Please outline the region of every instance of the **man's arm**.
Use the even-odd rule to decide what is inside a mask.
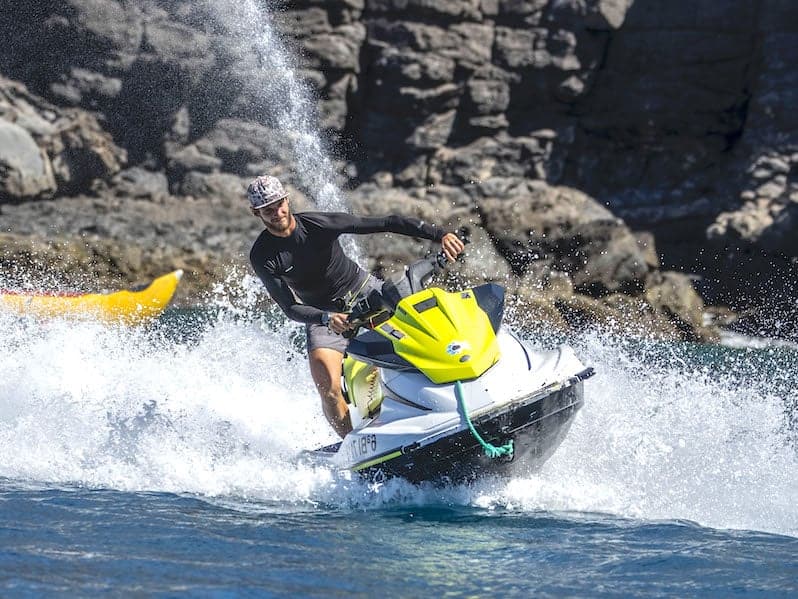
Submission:
[[[365,234],[383,232],[395,233],[432,240],[440,242],[444,254],[449,261],[454,261],[464,248],[463,242],[454,233],[445,231],[436,225],[415,218],[398,215],[391,215],[380,217],[363,217],[342,213],[315,213],[313,218],[319,226],[335,234],[347,233],[354,234]]]
[[[322,324],[322,316],[326,313],[314,307],[298,303],[293,293],[287,284],[280,278],[273,275],[262,268],[256,267],[256,272],[267,289],[268,293],[284,312],[289,319],[308,324]]]
[[[306,218],[321,228],[335,234],[349,234],[396,233],[440,242],[447,232],[436,225],[415,218],[398,215],[391,215],[375,217],[369,217],[357,216],[345,213],[306,213]]]

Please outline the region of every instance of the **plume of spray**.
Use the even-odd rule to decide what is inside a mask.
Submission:
[[[270,107],[269,117],[277,124],[277,132],[283,140],[287,141],[294,158],[297,177],[304,187],[311,190],[320,208],[327,210],[343,210],[346,205],[335,182],[335,170],[319,134],[315,117],[317,109],[313,96],[304,81],[298,76],[296,67],[275,30],[272,12],[262,9],[255,0],[241,0],[231,6],[216,2],[212,3],[219,20],[229,33],[227,37],[232,43],[241,44],[240,50],[254,50],[260,60],[260,70],[256,75],[258,84]]]
[[[273,11],[254,0],[240,0],[231,6],[220,2],[210,2],[210,8],[227,32],[225,42],[237,47],[227,49],[244,54],[254,51],[259,61],[259,70],[252,73],[259,87],[258,92],[269,107],[268,119],[275,124],[276,133],[290,151],[293,159],[292,170],[301,186],[310,191],[318,207],[326,211],[348,211],[348,205],[336,182],[336,170],[319,132],[315,98],[308,86],[297,73],[297,65],[275,28]],[[344,236],[342,240],[347,253],[358,262],[362,262],[361,252],[351,236]]]
[[[795,361],[798,355],[791,351],[745,351],[629,339],[595,329],[574,342],[578,354],[598,372],[585,386],[585,404],[564,442],[539,473],[514,479],[498,494],[487,494],[477,502],[484,505],[519,506],[523,509],[563,510],[596,513],[651,520],[687,520],[714,527],[750,529],[798,535],[798,513],[792,500],[797,491],[798,458],[792,408],[796,399]]]

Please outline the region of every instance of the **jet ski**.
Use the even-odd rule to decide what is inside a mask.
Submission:
[[[531,472],[540,467],[560,445],[583,402],[583,382],[595,372],[581,363],[571,348],[564,345],[546,352],[533,347],[502,324],[505,289],[492,282],[452,293],[426,283],[447,265],[442,254],[412,263],[398,280],[387,282],[355,305],[348,319],[354,328],[344,360],[343,379],[353,429],[341,442],[309,452],[313,457],[337,469],[355,472],[375,481],[398,476],[413,482],[468,482],[485,475],[512,475]]]

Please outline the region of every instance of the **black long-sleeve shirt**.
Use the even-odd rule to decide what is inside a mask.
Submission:
[[[435,225],[412,218],[396,215],[381,217],[359,217],[344,213],[303,212],[294,214],[297,228],[287,237],[278,237],[264,230],[255,241],[250,253],[251,264],[273,298],[290,319],[305,323],[320,323],[324,312],[338,310],[333,303],[334,299],[344,297],[347,292],[355,291],[365,275],[359,266],[344,254],[338,239],[341,234],[363,234],[389,232],[438,241],[445,235],[445,231]]]

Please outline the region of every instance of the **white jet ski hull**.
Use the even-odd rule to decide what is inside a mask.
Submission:
[[[350,470],[374,478],[399,476],[416,483],[424,481],[457,482],[472,480],[487,474],[504,474],[527,473],[539,468],[559,446],[583,402],[583,381],[593,375],[593,370],[584,366],[567,345],[547,352],[537,349],[502,328],[498,335],[502,358],[480,377],[469,381],[462,381],[463,403],[474,426],[484,441],[497,445],[513,442],[513,454],[496,458],[487,458],[482,446],[470,430],[459,408],[454,384],[433,384],[420,372],[384,370],[380,373],[384,397],[379,414],[361,421],[352,413],[354,429],[342,442],[313,452],[315,456],[342,470]]]

